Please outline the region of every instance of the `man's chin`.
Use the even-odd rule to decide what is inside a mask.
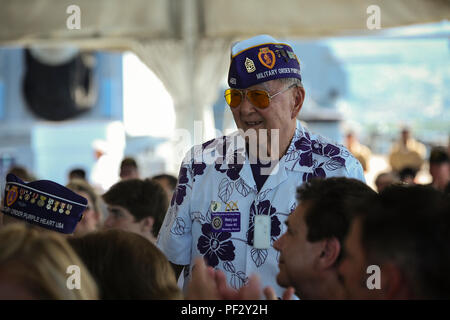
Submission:
[[[280,272],[277,276],[276,279],[278,285],[284,288],[291,286],[285,276]]]

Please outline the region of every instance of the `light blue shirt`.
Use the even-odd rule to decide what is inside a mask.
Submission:
[[[178,265],[189,265],[185,270],[185,289],[189,279],[193,260],[198,256],[204,256],[211,266],[225,272],[229,286],[237,289],[243,286],[251,274],[255,273],[259,275],[263,287],[272,286],[280,298],[284,290],[276,282],[276,276],[279,271],[278,267],[279,253],[273,248],[273,244],[286,230],[285,221],[296,206],[296,189],[304,182],[316,177],[346,177],[355,178],[365,182],[362,166],[344,146],[332,143],[325,138],[311,133],[301,126],[298,120],[296,130],[286,154],[281,158],[277,168],[268,178],[260,191],[257,190],[248,158],[244,148],[229,148],[223,157],[223,146],[237,135],[237,133],[209,141],[200,146],[193,147],[183,161],[178,180],[178,184],[158,237],[157,245],[171,262]],[[257,249],[253,247],[254,216],[261,214],[270,215],[270,226],[271,246],[267,249]],[[234,227],[233,232],[216,232],[211,223],[212,218],[217,211],[232,211],[234,219],[239,218],[240,232]],[[216,164],[204,159],[221,158],[225,162]],[[230,164],[230,158],[246,160],[238,164]]]

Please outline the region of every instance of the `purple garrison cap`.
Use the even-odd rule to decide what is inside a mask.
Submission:
[[[12,174],[8,174],[6,178],[6,185],[2,212],[7,215],[41,227],[62,233],[68,234],[72,234],[77,224],[82,218],[84,211],[87,207],[88,200],[59,184],[48,180],[40,180],[27,183]]]
[[[301,82],[300,67],[299,61],[291,46],[285,43],[281,43],[269,35],[259,35],[252,38],[241,41],[233,45],[231,51],[231,62],[228,77],[228,83],[231,88],[243,89],[259,83],[282,78],[298,78]]]

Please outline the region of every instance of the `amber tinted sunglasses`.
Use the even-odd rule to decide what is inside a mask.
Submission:
[[[256,107],[261,108],[266,108],[269,106],[271,99],[280,94],[296,86],[296,84],[293,84],[288,87],[272,95],[270,95],[267,91],[263,90],[256,89],[252,90],[246,90],[236,89],[232,88],[225,90],[224,96],[227,103],[232,109],[240,105],[245,95],[250,102],[250,103]]]

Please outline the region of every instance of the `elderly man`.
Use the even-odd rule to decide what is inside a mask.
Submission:
[[[250,274],[256,273],[261,277],[263,286],[272,286],[279,297],[284,290],[276,284],[278,270],[278,254],[272,245],[285,230],[284,222],[296,206],[296,188],[304,182],[316,177],[345,176],[364,180],[362,166],[343,146],[334,144],[322,137],[308,132],[296,119],[305,98],[305,93],[301,81],[299,62],[291,47],[264,34],[236,43],[231,50],[231,61],[228,78],[230,89],[225,90],[225,97],[240,132],[209,141],[192,149],[182,163],[176,189],[158,239],[158,244],[179,275],[185,265],[185,277],[189,278],[194,259],[202,255],[209,265],[224,272],[231,287],[238,289],[246,283]]]

